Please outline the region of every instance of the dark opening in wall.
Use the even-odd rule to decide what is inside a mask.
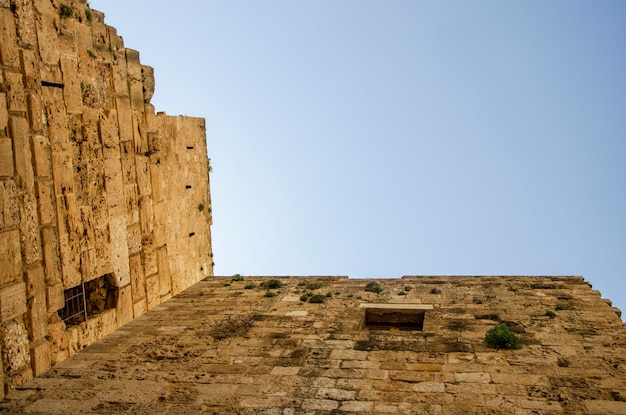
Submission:
[[[190,185],[186,185],[185,187],[186,189],[190,189],[193,187]]]
[[[191,150],[195,148],[192,146],[189,146],[185,147],[189,150]]]
[[[191,232],[190,234],[189,232],[189,237],[191,237],[195,235],[195,232]]]
[[[41,82],[41,86],[46,87],[64,88],[64,84],[45,81],[42,80]]]
[[[96,315],[108,309],[116,307],[119,293],[119,289],[113,285],[110,281],[113,277],[111,273],[65,290],[65,305],[63,309],[59,310],[59,315],[65,323],[67,327],[79,324]]]
[[[425,317],[426,311],[432,309],[432,305],[414,304],[362,304],[360,308],[364,308],[364,328],[371,330],[413,330],[422,331]]]

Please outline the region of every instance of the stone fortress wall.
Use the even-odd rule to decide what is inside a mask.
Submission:
[[[0,0],[0,345],[2,358],[0,362],[0,400],[5,393],[169,298],[213,272],[210,232],[211,207],[204,119],[172,116],[156,112],[150,101],[155,88],[153,69],[140,63],[139,52],[125,48],[115,29],[104,24],[104,14],[90,8],[84,0]],[[71,295],[77,296],[73,303],[65,300]]]

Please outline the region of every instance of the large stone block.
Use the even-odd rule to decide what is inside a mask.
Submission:
[[[10,117],[9,122],[10,135],[13,141],[13,151],[15,163],[15,178],[17,186],[20,190],[33,191],[34,185],[34,177],[31,152],[30,150],[29,129],[26,118],[16,117]]]
[[[20,220],[16,186],[14,180],[2,180],[0,183],[0,231],[2,231],[18,225]]]
[[[20,281],[22,277],[22,262],[20,236],[18,229],[10,231],[0,232],[0,286],[2,286]]]
[[[20,58],[21,56],[21,67],[23,76],[24,88],[27,90],[34,91],[39,89],[40,85],[39,78],[38,61],[38,57],[36,52],[32,50],[26,49],[21,49]]]
[[[27,96],[28,116],[30,127],[33,132],[40,133],[42,132],[46,121],[43,112],[42,99],[42,95],[38,93],[29,93]]]
[[[20,227],[23,261],[28,265],[38,262],[42,259],[42,254],[38,215],[36,197],[32,194],[28,193],[23,195],[19,198],[20,210]]]
[[[133,125],[131,107],[130,103],[130,99],[126,96],[116,96],[116,104],[118,120],[119,133],[120,141],[129,141],[133,139]]]
[[[39,376],[49,370],[51,366],[50,349],[50,345],[48,341],[44,339],[40,339],[30,344],[30,350],[31,366],[34,376]]]
[[[8,112],[6,95],[4,92],[0,92],[0,131],[4,131],[7,126],[8,126]],[[5,160],[2,158],[0,158],[0,160]],[[2,171],[0,166],[0,172]]]
[[[124,188],[123,181],[122,170],[122,166],[121,162],[119,158],[110,158],[104,160],[105,182],[105,187],[106,191],[109,195],[122,193]]]
[[[59,242],[55,227],[43,227],[41,231],[43,246],[43,253],[45,273],[45,278],[47,282],[55,282],[61,280],[61,263],[59,249]]]
[[[50,141],[48,138],[41,135],[34,135],[32,139],[33,143],[33,155],[35,175],[39,177],[47,177],[51,176],[52,172]]]
[[[164,296],[171,293],[172,285],[170,273],[169,264],[168,252],[167,247],[161,247],[157,249],[157,258],[159,281],[159,295]]]
[[[26,113],[27,109],[25,92],[21,73],[9,72],[5,72],[5,82],[7,86],[5,90],[9,112],[15,112]]]
[[[130,284],[129,253],[127,242],[126,221],[126,217],[111,217],[109,227],[110,231],[111,249],[111,260],[114,272],[115,282],[116,286],[123,287]]]
[[[14,284],[3,287],[0,291],[0,323],[2,323],[20,316],[27,312],[26,289],[24,282],[19,282]]]
[[[130,256],[129,260],[130,268],[131,282],[132,294],[133,302],[136,302],[146,297],[146,289],[145,278],[140,254]]]
[[[152,203],[152,199],[148,196],[139,196],[139,215],[141,228],[142,240],[145,246],[146,238],[150,238],[153,232],[154,228],[154,216]]]
[[[56,313],[56,311],[64,307],[64,290],[63,285],[60,281],[48,284],[46,288],[46,298],[47,302],[48,314]]]
[[[0,57],[2,65],[9,67],[19,68],[19,51],[17,43],[17,37],[15,19],[12,10],[8,8],[0,8]]]
[[[63,55],[60,59],[64,86],[63,90],[67,112],[68,114],[77,113],[81,113],[82,109],[82,95],[80,81],[77,67],[78,63],[76,58],[70,57]]]
[[[40,181],[36,183],[37,196],[39,213],[40,223],[42,225],[54,224],[56,217],[56,208],[54,202],[54,190],[52,181],[44,180],[46,181]]]
[[[30,363],[29,344],[27,331],[23,324],[15,319],[11,319],[0,324],[0,345],[2,353],[2,357],[5,374],[11,375],[15,373],[19,373],[24,368],[30,368]]]
[[[129,322],[133,319],[134,312],[132,299],[131,286],[127,285],[128,286],[120,288],[119,293],[118,301],[116,309],[117,313],[117,318],[118,326],[121,326]]]
[[[146,287],[147,299],[148,303],[147,305],[148,309],[150,309],[161,303],[160,302],[161,297],[159,291],[159,278],[158,274],[154,274],[146,277]]]

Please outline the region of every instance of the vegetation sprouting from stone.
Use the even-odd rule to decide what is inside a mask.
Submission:
[[[257,287],[257,284],[253,283],[249,283],[244,286],[244,289],[253,289]]]
[[[270,291],[269,290],[265,292],[265,297],[274,297],[278,294],[276,292]]]
[[[244,277],[239,274],[235,274],[231,279],[231,281],[244,281]]]
[[[545,314],[547,316],[550,318],[554,318],[556,317],[556,313],[555,312],[551,310],[547,310]]]
[[[324,286],[324,283],[323,283],[319,281],[314,281],[316,282],[306,282],[305,287],[306,285],[306,289],[311,290],[315,290],[320,288]]]
[[[364,289],[365,291],[374,292],[378,294],[382,292],[383,290],[381,286],[378,282],[372,281],[367,283]]]
[[[201,203],[198,205],[198,209],[201,213],[203,211],[205,207],[203,203]]]
[[[324,295],[320,294],[314,294],[310,296],[308,300],[309,303],[324,303],[325,299]]]
[[[85,15],[88,22],[91,23],[93,20],[93,14],[91,10],[90,9],[86,9],[85,11]]]
[[[519,349],[522,347],[522,343],[520,339],[505,325],[499,325],[487,331],[485,336],[485,340],[488,346],[493,348],[502,349]]]
[[[440,294],[441,292],[442,291],[438,288],[432,288],[430,292],[432,294]]]
[[[283,283],[281,282],[277,279],[270,279],[266,281],[265,281],[260,284],[260,288],[261,287],[268,290],[271,289],[275,289],[283,287]]]
[[[68,18],[72,16],[74,12],[74,10],[72,6],[64,5],[64,4],[60,6],[60,10],[59,13],[61,18]]]

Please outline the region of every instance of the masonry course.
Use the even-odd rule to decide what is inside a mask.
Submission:
[[[114,28],[104,24],[104,14],[90,8],[85,1],[27,0],[0,0],[0,346],[2,356],[0,370],[0,397],[69,356],[212,273],[210,230],[211,216],[205,124],[202,118],[174,117],[156,112],[150,101],[154,92],[153,69],[140,63],[139,53],[126,47]],[[83,314],[72,319],[60,317],[67,312],[69,290],[82,297]]]
[[[244,277],[243,281],[214,277],[203,280],[13,391],[0,406],[0,411],[11,413],[89,413],[180,414],[203,413],[226,414],[331,414],[336,413],[415,414],[626,414],[626,331],[617,311],[580,277],[408,277],[378,281],[383,290],[380,294],[363,290],[368,281],[344,277]],[[366,329],[363,304],[426,308],[422,330]],[[485,344],[485,332],[498,324],[508,325],[523,341],[520,350],[492,349]],[[271,278],[281,281],[282,287],[270,290],[277,295],[269,297],[261,284]],[[324,303],[310,303],[299,299],[308,292],[324,294]],[[546,310],[555,310],[556,317],[546,316]]]

